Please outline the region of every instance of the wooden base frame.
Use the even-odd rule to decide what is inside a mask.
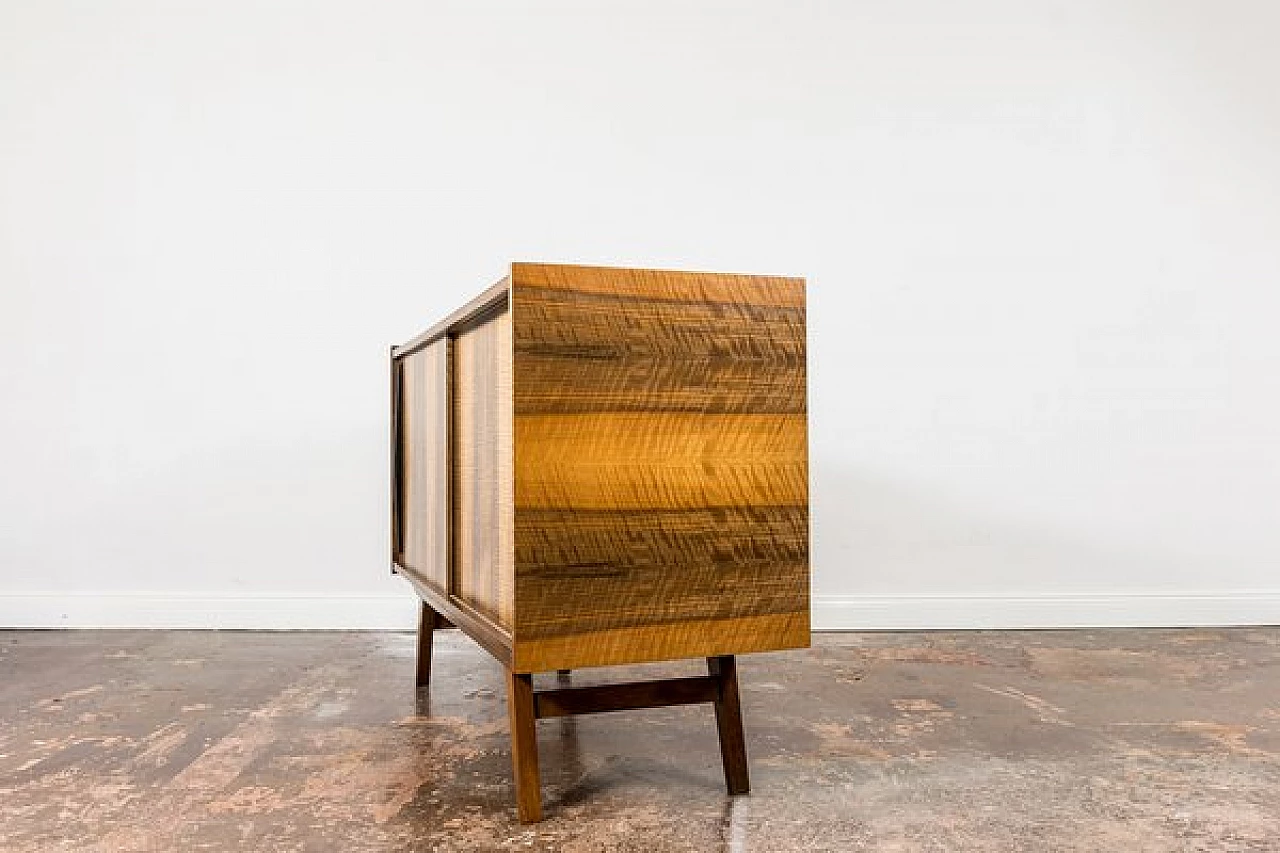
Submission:
[[[542,820],[536,725],[538,719],[594,713],[705,703],[714,705],[726,787],[731,796],[749,793],[749,772],[734,655],[707,657],[708,675],[583,687],[565,687],[535,692],[531,673],[518,673],[507,668],[508,704],[512,745],[512,757],[518,817],[523,824]],[[422,688],[429,683],[433,630],[452,625],[423,602],[418,641],[417,685]],[[566,684],[570,670],[557,670],[559,684]]]
[[[429,684],[432,661],[433,635],[436,629],[455,627],[446,618],[438,613],[425,602],[421,602],[421,606],[418,636],[418,642],[415,683],[417,687],[424,687]]]

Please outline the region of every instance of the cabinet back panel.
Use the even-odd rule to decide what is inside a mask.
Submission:
[[[511,312],[504,308],[459,328],[453,335],[452,431],[454,538],[452,593],[462,601],[510,633],[515,623],[512,445]]]
[[[398,435],[399,445],[399,552],[394,559],[401,565],[412,570],[443,593],[447,590],[449,558],[448,531],[449,526],[447,421],[449,376],[447,342],[442,339],[397,362],[399,389]]]
[[[514,361],[516,667],[525,671],[806,646],[809,639],[809,569],[804,287],[800,279],[519,264],[511,273]]]

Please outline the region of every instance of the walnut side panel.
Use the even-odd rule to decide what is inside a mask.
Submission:
[[[400,553],[394,557],[397,563],[416,572],[418,576],[444,593],[447,589],[449,558],[449,525],[447,432],[449,371],[446,341],[442,339],[399,361],[398,430],[400,470],[398,512]]]
[[[561,266],[514,264],[511,293],[514,364],[516,670],[531,671],[803,647],[809,643],[809,564],[804,284],[800,279]]]
[[[504,307],[453,332],[452,491],[454,520],[453,595],[510,633],[515,622],[514,541],[512,513],[512,427],[511,312]]]

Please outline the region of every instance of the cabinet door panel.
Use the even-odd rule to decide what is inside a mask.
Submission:
[[[400,493],[399,520],[401,526],[397,562],[420,576],[443,593],[447,592],[449,559],[449,524],[448,411],[449,389],[448,344],[444,338],[401,360],[399,368],[399,422]]]
[[[453,492],[455,529],[453,595],[509,632],[514,624],[514,543],[512,501],[511,317],[506,309],[456,331],[453,342]]]

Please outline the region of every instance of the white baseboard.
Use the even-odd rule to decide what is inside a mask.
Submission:
[[[408,588],[403,595],[308,595],[274,594],[212,595],[93,593],[0,594],[0,628],[217,629],[318,630],[416,630],[419,610],[416,598]]]
[[[1280,592],[1212,594],[1119,594],[814,596],[811,621],[815,630],[900,630],[1126,627],[1195,627],[1280,624]],[[260,629],[289,630],[408,630],[416,628],[418,611],[415,598],[408,592],[402,595],[300,595],[280,594],[202,595],[98,593],[0,593],[0,628]]]
[[[813,630],[900,630],[1134,627],[1212,627],[1258,625],[1280,625],[1280,590],[1233,593],[1142,594],[1138,593],[1006,595],[993,594],[947,595],[814,596],[812,607]]]

